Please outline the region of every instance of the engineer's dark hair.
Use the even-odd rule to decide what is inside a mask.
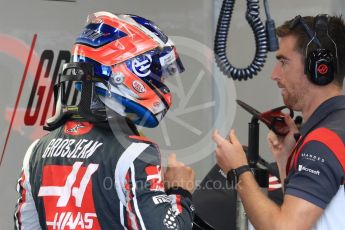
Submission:
[[[335,84],[341,87],[343,86],[344,77],[345,73],[345,25],[343,17],[341,16],[329,16],[328,25],[328,33],[337,46],[338,60],[338,71],[334,77],[334,84]],[[310,39],[304,28],[301,23],[296,23],[295,18],[285,22],[280,26],[276,30],[278,37],[285,37],[291,35],[297,37],[296,50],[301,53],[304,59],[305,59],[306,48],[308,43],[309,43]],[[321,34],[315,26],[315,18],[317,17],[311,16],[302,17],[304,21],[313,32],[316,32],[318,38],[323,48],[328,50],[336,57],[335,47],[332,41],[328,38],[327,34]],[[315,50],[317,46],[313,41],[308,48],[308,52]]]

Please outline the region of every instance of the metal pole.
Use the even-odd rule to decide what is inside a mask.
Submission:
[[[259,158],[259,124],[257,118],[253,117],[250,123],[249,122],[248,145],[247,156],[250,167],[251,167],[258,185],[261,187],[263,192],[267,194],[268,182],[268,170],[260,167],[257,165]],[[237,193],[236,212],[236,230],[250,230],[254,229],[248,218],[244,209],[243,204],[239,195]]]

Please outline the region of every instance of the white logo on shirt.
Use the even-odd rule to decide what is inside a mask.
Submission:
[[[156,196],[155,196],[152,198],[154,202],[157,206],[157,204],[165,203],[169,203],[171,202],[169,197],[166,195],[158,195]]]
[[[320,175],[320,171],[318,170],[314,170],[306,167],[302,165],[299,165],[298,170],[299,171],[305,171],[311,173],[315,175]]]
[[[305,158],[305,159],[313,161],[320,161],[322,163],[326,162],[325,161],[325,159],[321,157],[314,155],[315,154],[306,153],[302,152],[304,153],[301,153],[301,157]]]

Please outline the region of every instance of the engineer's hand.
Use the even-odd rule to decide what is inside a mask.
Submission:
[[[223,171],[223,172],[228,173],[229,170],[238,168],[239,167],[248,164],[246,155],[241,144],[237,138],[237,137],[234,130],[231,130],[229,134],[229,140],[225,139],[221,136],[219,134],[217,130],[213,132],[212,138],[217,145],[217,147],[215,151],[217,162],[220,167]]]
[[[176,155],[171,153],[168,157],[168,162],[167,169],[164,176],[165,188],[166,189],[168,189],[174,187],[180,187],[192,193],[194,189],[195,185],[195,173],[192,168],[187,166],[181,162],[177,161],[176,159]]]
[[[268,145],[271,151],[273,156],[277,162],[278,164],[282,164],[285,165],[296,143],[294,136],[294,134],[298,133],[298,129],[296,125],[292,119],[289,115],[285,115],[284,119],[286,124],[289,128],[289,133],[285,136],[277,136],[274,132],[270,131],[267,136],[267,139]]]

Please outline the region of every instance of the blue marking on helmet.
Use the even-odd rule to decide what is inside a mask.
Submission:
[[[98,62],[94,60],[83,56],[77,55],[73,55],[72,57],[72,61],[75,62],[85,62],[92,63],[94,68],[94,73],[96,76],[100,76],[105,78],[105,80],[109,80],[110,75],[111,77],[112,71],[112,70],[110,66],[106,66],[101,64]]]
[[[83,44],[94,47],[99,47],[107,44],[111,42],[119,39],[123,37],[127,36],[127,34],[117,28],[115,28],[109,25],[102,23],[91,23],[84,27],[84,29],[81,34],[77,37],[76,42],[77,43]]]
[[[153,22],[146,19],[138,16],[136,15],[131,15],[132,19],[136,21],[136,22],[140,24],[152,32],[157,36],[164,42],[162,43],[167,43],[168,39],[168,38]]]
[[[119,95],[112,92],[111,91],[111,96],[120,103],[124,106],[126,114],[127,113],[132,113],[137,114],[139,118],[138,119],[133,121],[135,124],[147,127],[152,128],[157,126],[159,122],[153,114],[153,113],[146,108],[137,103]],[[102,88],[96,87],[96,93],[101,95],[105,97],[108,96],[108,91]]]

